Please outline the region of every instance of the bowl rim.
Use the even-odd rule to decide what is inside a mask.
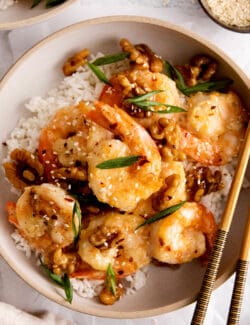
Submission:
[[[60,36],[65,33],[75,30],[83,28],[86,26],[110,23],[129,22],[136,23],[144,23],[165,28],[181,34],[181,35],[192,38],[206,48],[217,55],[233,69],[247,87],[250,88],[250,80],[244,72],[237,65],[231,58],[215,45],[193,32],[177,25],[155,18],[131,15],[120,15],[116,16],[109,16],[90,19],[75,23],[59,30],[46,37],[33,46],[22,55],[6,73],[0,81],[0,91],[7,82],[10,77],[14,74],[16,69],[20,66],[25,59],[41,48],[45,44]],[[43,288],[41,284],[37,283],[28,277],[23,270],[16,271],[15,261],[12,261],[11,257],[6,254],[0,242],[0,251],[3,258],[18,276],[39,293],[51,300],[69,309],[94,316],[101,317],[121,319],[129,319],[150,317],[173,311],[190,304],[194,302],[198,295],[198,291],[192,296],[184,298],[179,301],[166,306],[150,309],[146,311],[138,311],[128,312],[104,310],[100,310],[96,311],[94,307],[80,308],[68,303],[56,292],[51,292]],[[213,290],[217,289],[220,286],[233,274],[237,260],[236,257],[230,268],[229,268],[217,278]]]
[[[52,8],[54,10],[47,9],[47,11],[36,16],[12,22],[7,22],[1,23],[0,21],[0,31],[3,30],[11,30],[21,28],[26,26],[35,24],[46,20],[56,15],[66,8],[78,0],[66,0],[65,2],[57,6]]]
[[[201,6],[204,11],[215,23],[228,30],[240,33],[250,33],[250,25],[247,26],[243,26],[229,25],[220,20],[213,14],[208,5],[206,1],[207,0],[199,0],[199,2]]]

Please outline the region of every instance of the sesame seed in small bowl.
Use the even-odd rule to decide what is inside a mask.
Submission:
[[[250,0],[199,0],[202,7],[209,17],[215,21],[218,24],[223,27],[236,32],[245,33],[250,33]]]

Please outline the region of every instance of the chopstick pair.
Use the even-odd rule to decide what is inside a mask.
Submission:
[[[220,226],[218,230],[212,252],[210,256],[206,271],[203,280],[201,288],[198,296],[196,305],[191,323],[191,325],[202,325],[205,319],[207,309],[208,305],[217,275],[223,251],[233,218],[233,214],[235,209],[239,194],[241,186],[248,162],[250,154],[250,123],[249,121],[245,139],[241,152],[239,156],[239,161],[229,195],[222,219]],[[237,306],[234,303],[233,306]],[[232,323],[233,325],[238,323]],[[242,270],[242,267],[239,269]]]

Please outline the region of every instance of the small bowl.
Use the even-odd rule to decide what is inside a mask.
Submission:
[[[50,8],[45,8],[45,2],[46,1],[42,0],[40,4],[35,7],[31,9],[31,6],[33,2],[32,0],[21,0],[5,10],[0,10],[0,30],[10,30],[20,28],[29,25],[35,24],[46,20],[50,18],[59,13],[75,2],[77,0],[68,0],[61,4],[57,6]]]
[[[199,2],[205,13],[216,23],[224,28],[228,29],[229,30],[241,33],[250,33],[250,25],[242,27],[243,26],[229,25],[225,23],[216,16],[208,5],[206,0],[199,0]]]
[[[0,123],[0,142],[4,143],[20,118],[25,114],[24,104],[30,98],[36,96],[45,96],[47,92],[58,85],[64,77],[61,68],[66,59],[84,47],[88,47],[92,53],[100,52],[110,54],[120,51],[119,42],[120,38],[127,38],[133,43],[144,43],[149,45],[156,53],[169,60],[181,64],[189,61],[195,54],[204,53],[213,57],[219,64],[218,76],[226,76],[234,79],[234,88],[244,100],[246,108],[250,109],[249,82],[247,77],[227,55],[208,41],[185,29],[159,20],[144,17],[126,16],[114,16],[85,21],[63,29],[42,40],[19,59],[4,77],[0,83],[1,118]],[[23,252],[17,250],[11,236],[14,227],[8,223],[5,207],[6,201],[16,201],[17,197],[11,191],[11,186],[6,182],[2,168],[0,169],[0,249],[1,254],[15,272],[31,286],[48,298],[73,310],[97,316],[115,318],[132,318],[147,317],[172,311],[191,303],[195,301],[200,288],[205,270],[198,261],[184,264],[179,269],[150,265],[146,285],[134,294],[125,296],[115,304],[111,306],[102,305],[97,299],[85,299],[75,294],[71,305],[65,301],[63,291],[46,277],[34,260],[26,258]],[[239,201],[219,270],[215,288],[220,285],[233,273],[240,249],[240,239],[243,234],[246,212],[249,200],[250,189],[241,193]],[[4,146],[0,152],[0,162],[5,157]]]

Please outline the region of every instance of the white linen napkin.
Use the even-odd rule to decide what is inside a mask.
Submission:
[[[67,320],[63,319],[56,315],[50,312],[47,312],[41,315],[41,317],[37,317],[20,310],[13,306],[2,302],[0,302],[0,324],[3,325],[74,325],[73,323]]]

